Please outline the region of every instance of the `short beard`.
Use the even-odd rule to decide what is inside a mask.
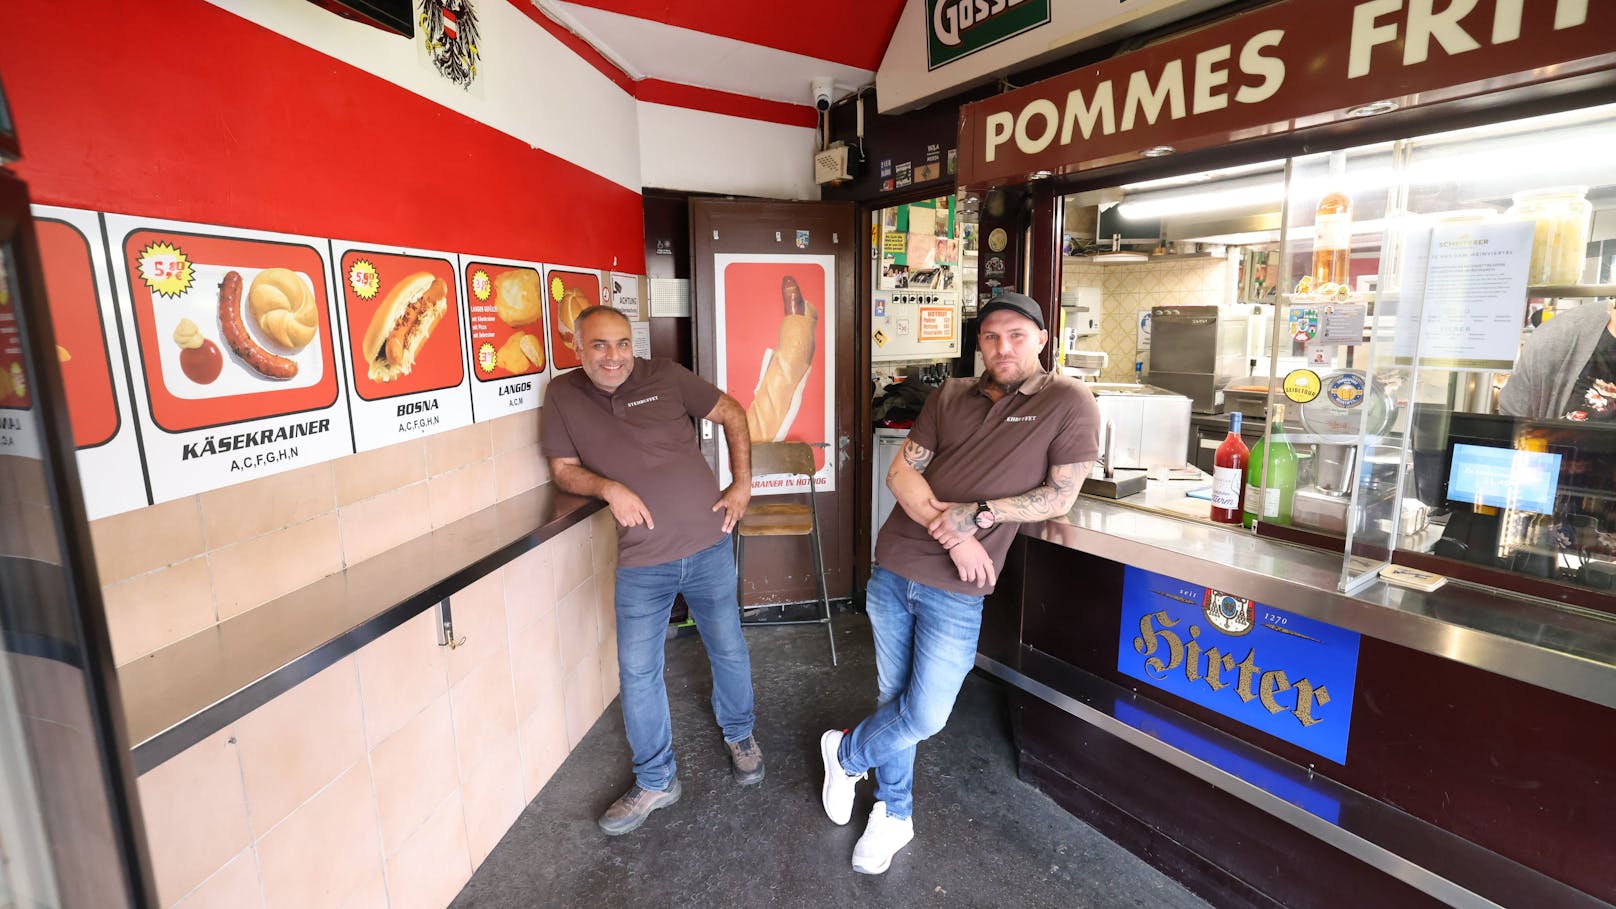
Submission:
[[[1005,396],[1015,393],[1024,383],[1026,379],[1019,379],[1013,382],[1007,383],[1001,383],[994,379],[990,375],[987,383],[989,387],[999,392]]]

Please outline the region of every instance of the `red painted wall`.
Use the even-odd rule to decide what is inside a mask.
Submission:
[[[640,194],[200,0],[171,0],[151,5],[120,0],[65,0],[11,4],[0,46],[0,68],[25,157],[16,167],[40,203],[593,267],[644,273],[643,216]]]

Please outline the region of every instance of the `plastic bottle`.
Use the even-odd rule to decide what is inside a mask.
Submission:
[[[1258,521],[1282,525],[1290,525],[1297,478],[1298,460],[1294,450],[1285,439],[1284,424],[1284,404],[1275,404],[1267,435],[1252,448],[1243,508],[1243,526],[1250,528]]]
[[[1330,156],[1330,191],[1319,200],[1314,219],[1314,253],[1311,273],[1315,289],[1326,283],[1348,284],[1353,204],[1351,198],[1340,188],[1344,180],[1345,154],[1337,151]]]
[[[1250,459],[1250,451],[1241,438],[1242,416],[1238,411],[1231,415],[1230,432],[1215,452],[1210,515],[1212,522],[1238,524],[1242,522],[1245,493],[1245,472]]]

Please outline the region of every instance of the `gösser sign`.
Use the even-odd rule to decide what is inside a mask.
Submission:
[[[1050,22],[1049,0],[927,0],[927,54],[928,70],[932,70],[1004,40]]]
[[[1347,108],[1384,99],[1428,103],[1532,81],[1533,71],[1552,66],[1556,78],[1615,67],[1616,3],[1585,0],[1451,0],[1437,10],[1438,0],[1367,0],[1355,3],[1286,0],[1177,39],[963,107],[961,116],[960,185],[1018,181],[1036,169],[1086,169],[1133,159],[1146,147],[1169,143],[1181,151],[1338,120]]]

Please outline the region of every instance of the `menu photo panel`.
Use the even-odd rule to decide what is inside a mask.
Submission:
[[[387,247],[375,244],[333,243],[333,254],[339,285],[345,339],[343,360],[351,378],[350,402],[356,451],[365,451],[465,426],[472,422],[472,404],[464,334],[458,256],[446,253]]]
[[[471,385],[475,418],[480,421],[540,407],[548,377],[546,298],[541,264],[464,255],[461,259],[462,290],[468,319],[466,334],[473,379]]]
[[[547,267],[545,274],[546,303],[549,315],[550,367],[552,376],[580,367],[581,363],[574,339],[574,323],[578,314],[590,306],[611,303],[610,286],[602,282],[599,270],[564,267]]]
[[[339,367],[327,240],[311,237],[109,214],[105,218],[119,307],[152,499],[157,503],[333,459],[353,452]]]
[[[131,407],[123,343],[112,293],[108,285],[107,250],[99,212],[37,205],[32,207],[35,231],[75,448],[87,515],[92,520],[150,505],[143,461]]]
[[[835,331],[835,255],[722,254],[713,256],[716,284],[714,312],[717,384],[745,407],[751,443],[798,441],[813,444],[816,467],[812,489],[821,492],[835,491],[834,461],[828,456],[835,439],[834,384],[836,368]],[[805,492],[809,484],[801,477],[753,475],[753,496]],[[721,482],[729,483],[728,450],[720,445]]]

